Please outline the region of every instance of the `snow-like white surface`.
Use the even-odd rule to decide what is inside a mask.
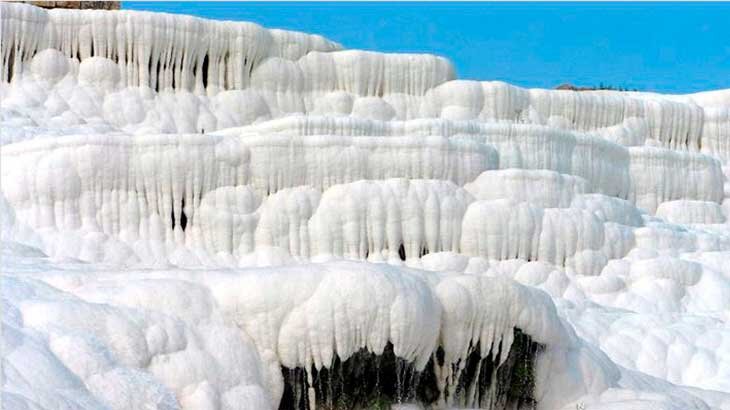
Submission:
[[[249,23],[208,21],[190,17],[134,12],[42,10],[27,5],[0,3],[2,30],[1,149],[3,408],[14,409],[191,409],[276,408],[284,390],[281,367],[329,367],[336,356],[344,360],[362,348],[380,354],[390,341],[396,355],[423,368],[440,345],[445,364],[437,373],[442,390],[453,389],[459,366],[478,342],[484,356],[496,345],[510,346],[515,326],[546,347],[536,360],[536,397],[539,409],[730,409],[730,90],[685,95],[524,89],[503,83],[458,80],[450,63],[442,57],[351,51],[321,37],[264,28]]]

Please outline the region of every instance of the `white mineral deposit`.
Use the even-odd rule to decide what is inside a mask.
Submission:
[[[128,11],[46,10],[20,3],[0,3],[2,31],[1,131],[2,305],[2,408],[10,410],[103,409],[217,409],[338,408],[338,401],[372,374],[384,379],[371,393],[396,408],[713,410],[730,408],[730,89],[677,96],[635,92],[526,89],[500,82],[459,80],[449,60],[437,56],[349,50],[320,36],[264,28],[252,23],[212,21],[187,16]],[[370,406],[367,396],[349,408]]]

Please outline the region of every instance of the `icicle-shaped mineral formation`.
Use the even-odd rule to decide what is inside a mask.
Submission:
[[[3,409],[228,409],[408,407],[518,409],[730,409],[730,90],[683,95],[630,92],[525,89],[503,83],[458,80],[450,62],[442,57],[347,50],[319,36],[264,28],[252,23],[211,21],[185,16],[124,11],[45,10],[19,3],[0,3],[1,43],[0,124],[2,271]]]

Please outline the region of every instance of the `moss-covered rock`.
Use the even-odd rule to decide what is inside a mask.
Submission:
[[[303,368],[290,369],[282,368],[285,388],[279,409],[309,409],[309,377],[311,377],[317,409],[337,410],[354,409],[390,409],[393,404],[418,402],[426,408],[441,408],[443,404],[496,409],[532,409],[536,404],[533,395],[535,385],[534,361],[542,346],[531,340],[529,336],[515,328],[514,340],[506,360],[499,366],[502,347],[484,357],[480,357],[478,344],[473,347],[460,372],[455,386],[449,390],[451,394],[439,390],[435,369],[444,365],[440,347],[422,372],[415,371],[414,365],[394,356],[392,345],[388,345],[382,355],[376,355],[363,349],[342,362],[338,357],[328,369],[310,369],[309,376]]]

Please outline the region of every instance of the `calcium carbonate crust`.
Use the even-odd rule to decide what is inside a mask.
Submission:
[[[458,80],[450,61],[438,56],[348,50],[319,36],[264,28],[252,23],[211,21],[185,16],[125,11],[44,10],[23,4],[0,3],[2,74],[0,85],[0,207],[2,250],[3,408],[22,409],[190,409],[277,408],[285,389],[281,368],[323,369],[365,350],[379,355],[391,344],[394,354],[423,371],[440,349],[444,363],[434,370],[444,398],[452,394],[466,359],[478,344],[480,356],[511,348],[515,327],[544,347],[534,363],[534,397],[538,409],[730,409],[730,224],[730,90],[683,95],[526,89],[504,83]]]

